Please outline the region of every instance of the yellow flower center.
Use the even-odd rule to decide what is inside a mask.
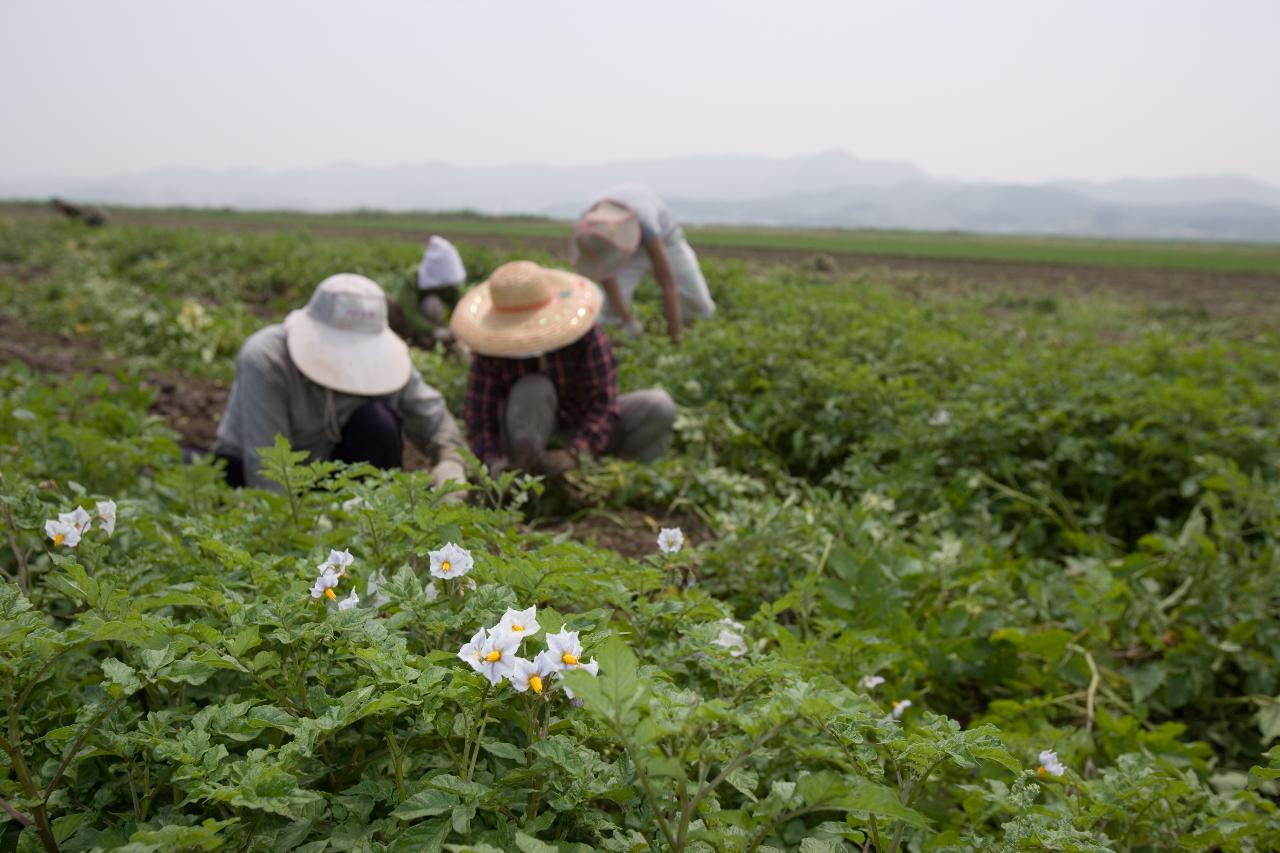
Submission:
[[[55,534],[54,540],[55,546],[60,546],[65,539],[65,536],[62,534]]]
[[[490,662],[496,662],[501,660],[502,656],[502,652],[499,650],[495,650],[485,655],[484,660]]]
[[[448,573],[451,568],[451,561],[446,560],[441,563],[441,571],[444,573]]]
[[[540,694],[543,690],[543,684],[541,679],[538,675],[534,675],[529,678],[529,685],[535,694]]]
[[[562,661],[567,665],[578,665],[578,658],[570,653],[567,652],[562,654]]]
[[[512,625],[511,627],[514,632],[523,632],[524,628],[522,625],[517,623]]]
[[[1043,765],[1038,768],[1037,773],[1038,776],[1045,776],[1048,772],[1046,768]]]
[[[325,596],[331,600],[336,600],[337,597],[335,593],[332,588],[326,588],[324,592]]]

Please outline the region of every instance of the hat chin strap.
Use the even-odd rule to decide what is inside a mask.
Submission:
[[[550,295],[544,299],[537,302],[514,305],[499,305],[496,303],[492,303],[492,310],[497,313],[521,313],[538,310],[550,304],[554,300]]]

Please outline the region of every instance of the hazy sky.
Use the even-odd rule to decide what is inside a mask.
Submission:
[[[466,165],[525,163],[583,164],[690,154],[744,153],[787,156],[840,147],[862,158],[906,160],[945,178],[1023,180],[1236,173],[1280,183],[1280,0],[957,0],[953,2],[750,0],[615,3],[508,0],[453,2],[215,0],[211,2],[0,0],[0,176],[100,176],[167,166],[288,168],[347,161],[383,165],[439,160]]]

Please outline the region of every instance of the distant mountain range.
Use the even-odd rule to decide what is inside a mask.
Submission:
[[[1245,177],[1227,176],[1094,183],[1063,181],[1034,185],[960,182],[933,177],[907,163],[862,160],[839,150],[801,157],[706,156],[576,167],[529,166],[461,167],[435,162],[394,167],[368,167],[345,163],[323,168],[276,171],[168,169],[98,180],[0,180],[0,198],[45,198],[58,195],[78,200],[130,205],[300,209],[469,210],[485,213],[574,217],[588,200],[613,183],[642,180],[664,195],[683,221],[784,226],[952,230],[981,232],[1280,242],[1280,189]]]

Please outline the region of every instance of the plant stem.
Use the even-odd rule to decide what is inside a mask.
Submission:
[[[724,779],[780,731],[782,727],[791,721],[795,717],[788,717],[757,737],[748,747],[722,768],[721,772],[709,782],[703,783],[687,806],[682,809],[677,849],[683,849],[687,829],[701,802],[708,794],[722,783]]]
[[[878,824],[875,813],[871,812],[869,815],[872,839],[877,853],[880,853],[884,850],[878,828]]]
[[[33,825],[33,821],[18,811],[7,801],[2,797],[0,797],[0,807],[6,812],[20,825],[25,828]]]
[[[535,740],[534,735],[538,725],[539,708],[536,699],[530,702],[530,710],[526,720],[526,735],[527,739],[526,754],[531,765],[535,759],[533,747]],[[525,815],[525,822],[531,821],[536,817],[539,810],[542,793],[542,780],[539,776],[534,792],[527,805]],[[544,699],[544,705],[550,706]]]
[[[399,799],[402,804],[406,800],[406,794],[400,749],[395,734],[395,722],[393,717],[388,733],[388,746],[392,760]]]
[[[483,715],[475,741],[475,744],[466,775],[466,781],[472,781],[482,743],[483,736],[489,717],[486,710]]]
[[[122,695],[96,716],[94,720],[83,728],[70,749],[66,752],[53,777],[44,790],[42,797],[42,805],[47,802],[60,781],[70,763],[78,753],[80,749],[91,734],[103,720],[112,713],[127,699],[127,695]]]
[[[10,756],[12,768],[27,797],[32,800],[38,800],[40,796],[29,770],[16,742],[11,744],[7,738],[0,737],[0,747]],[[51,827],[43,800],[32,809],[32,817],[42,844],[49,853],[58,853],[59,847]]]
[[[20,549],[16,536],[16,525],[9,507],[5,504],[5,513],[8,530],[8,539],[17,563],[18,573],[17,580],[19,588],[25,597],[29,593],[28,569],[25,552]]]
[[[629,742],[623,738],[623,746],[636,772],[642,791],[658,825],[673,852],[683,850],[682,844],[672,833],[668,822],[658,806],[647,777],[642,767],[636,762],[635,757],[631,750]]]

